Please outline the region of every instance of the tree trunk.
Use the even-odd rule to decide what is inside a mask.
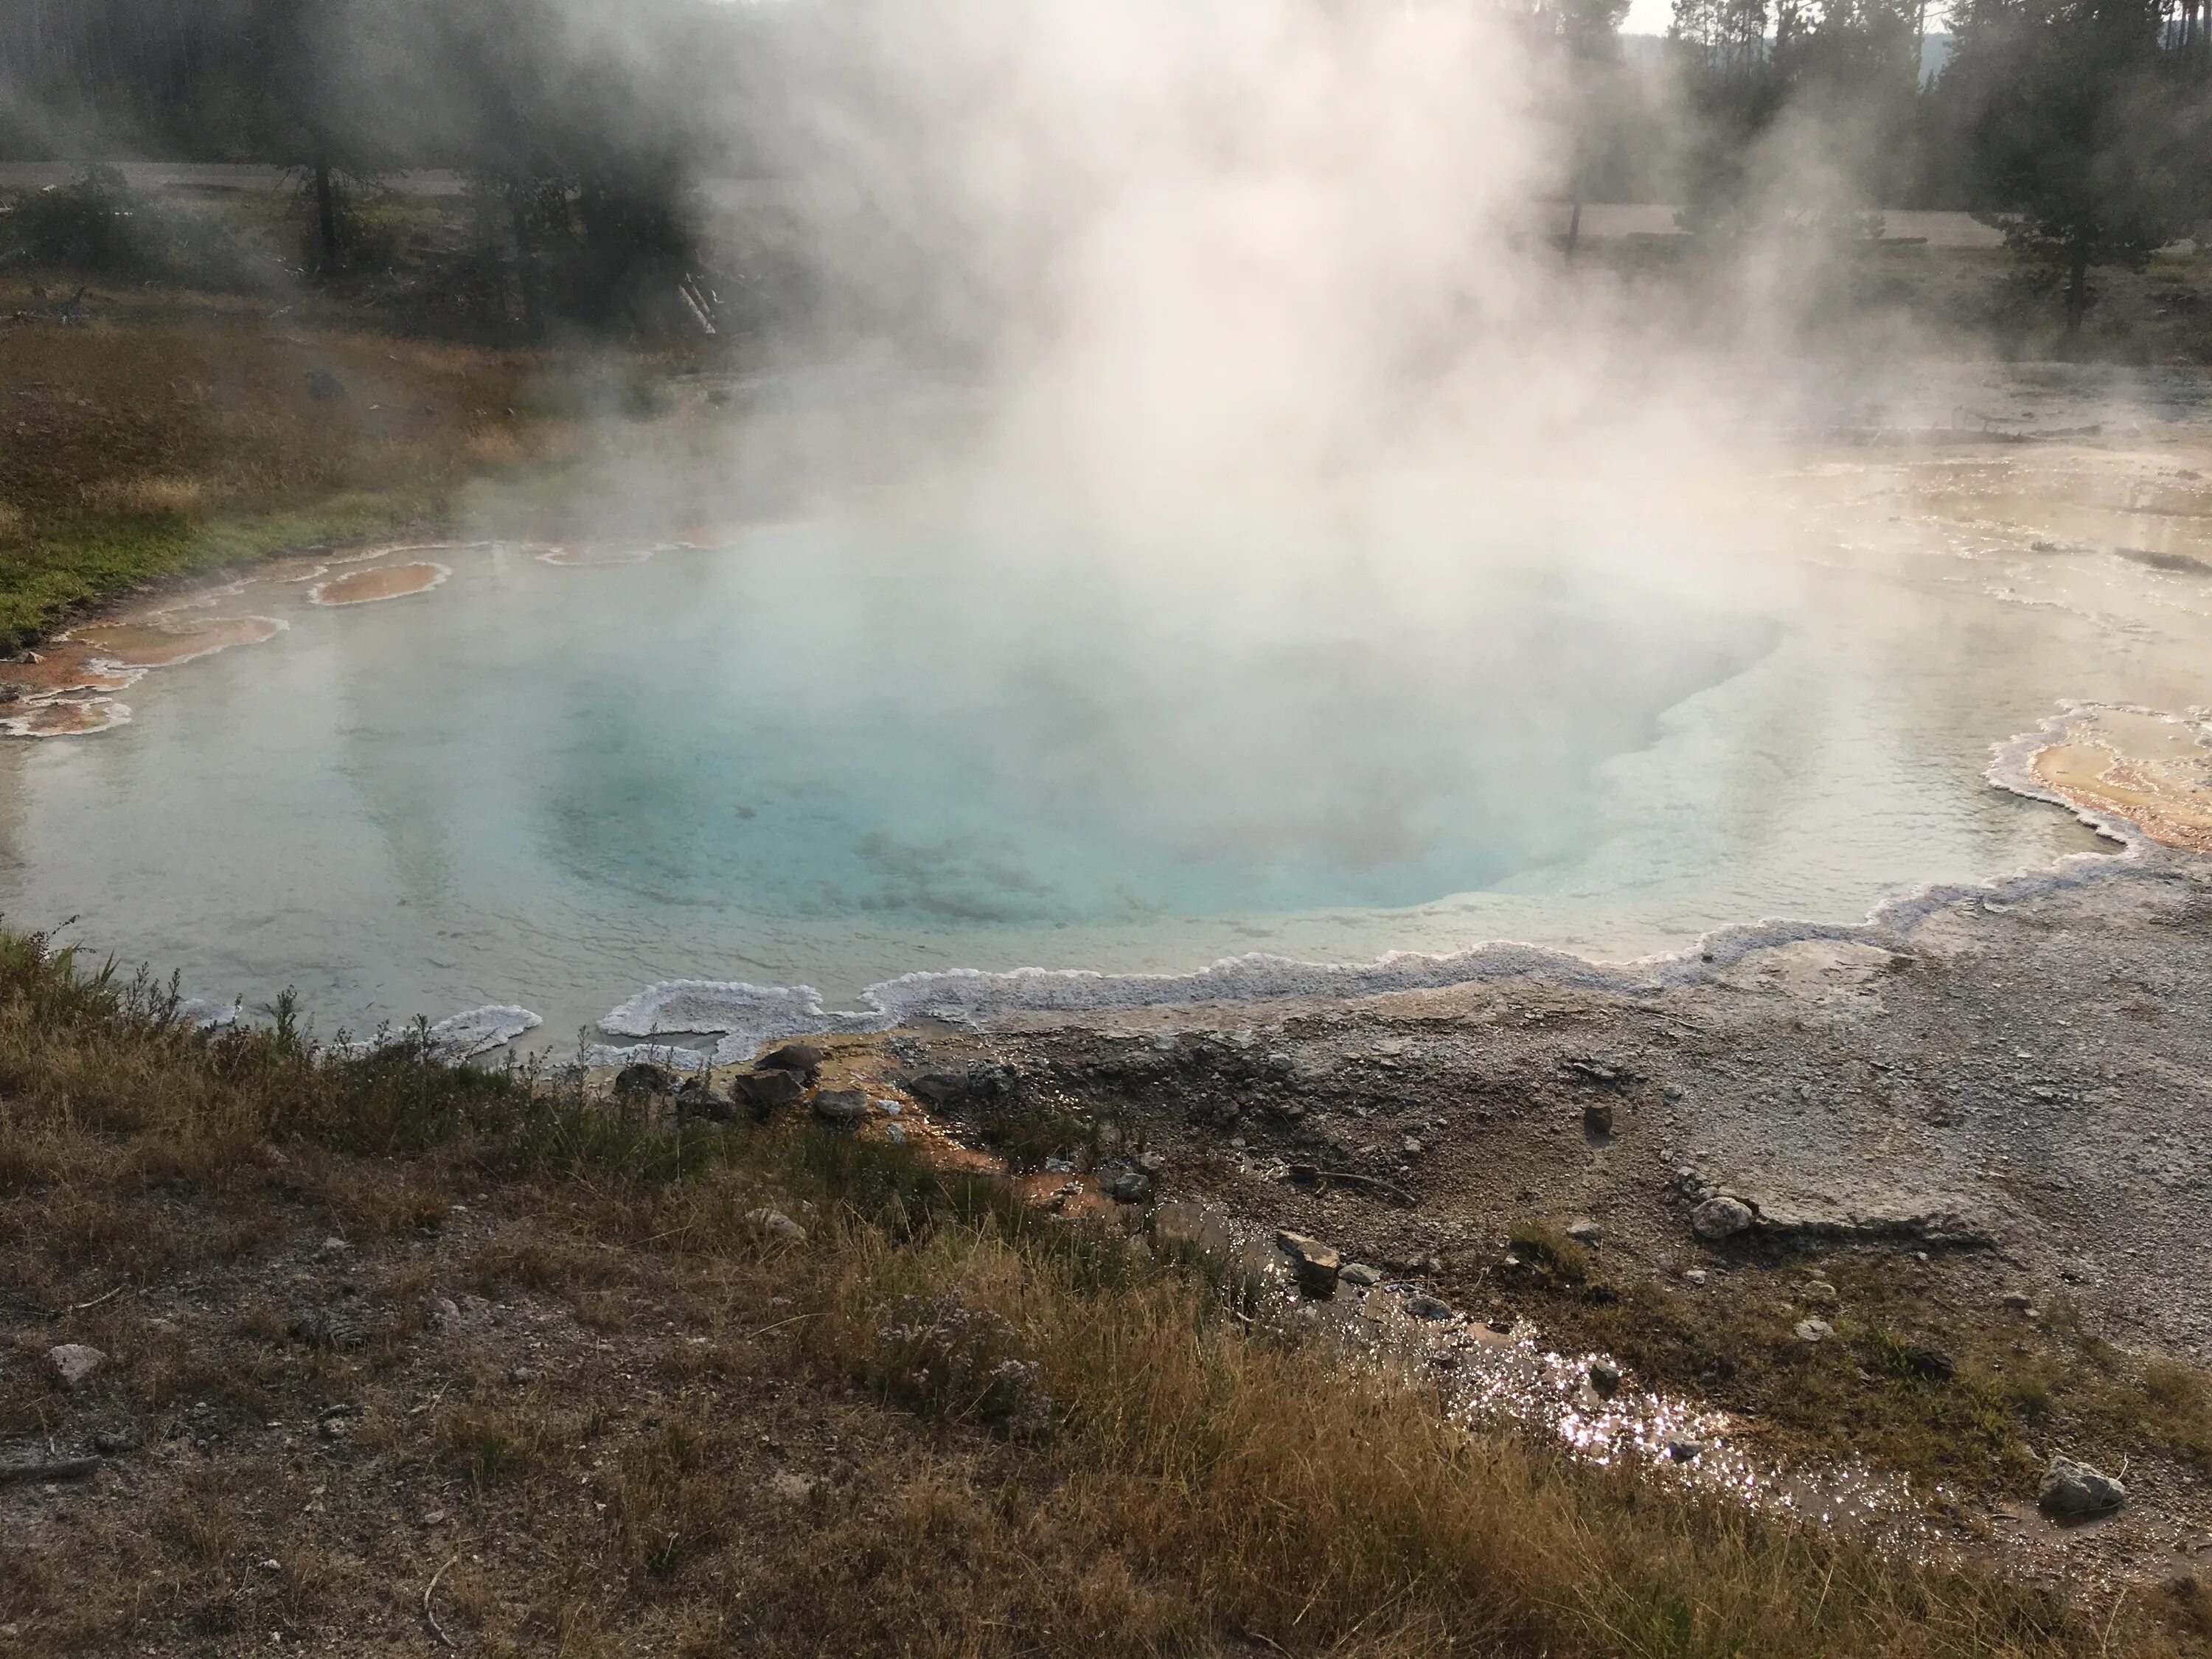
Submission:
[[[2086,246],[2077,243],[2071,252],[2065,300],[2067,331],[2069,336],[2077,335],[2081,329],[2087,307],[2087,260]]]
[[[325,276],[335,275],[341,265],[342,250],[337,197],[329,161],[318,158],[313,167],[313,183],[321,255],[319,274]]]
[[[1577,189],[1572,201],[1570,222],[1565,238],[1565,252],[1566,259],[1570,262],[1573,259],[1577,246],[1583,205],[1580,192]]]
[[[544,331],[544,312],[530,208],[530,192],[526,185],[510,183],[507,191],[511,227],[514,244],[516,274],[523,314],[522,320],[526,337],[534,342],[543,338]]]

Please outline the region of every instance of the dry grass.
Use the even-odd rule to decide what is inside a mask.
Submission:
[[[1082,1231],[1030,1216],[991,1180],[933,1172],[905,1151],[796,1126],[682,1140],[521,1080],[459,1073],[405,1053],[368,1061],[319,1061],[290,1029],[210,1039],[179,1026],[153,989],[89,981],[31,940],[0,939],[0,1314],[15,1326],[19,1361],[0,1364],[0,1443],[79,1437],[127,1412],[146,1431],[122,1486],[0,1499],[69,1517],[0,1542],[0,1652],[263,1651],[274,1644],[420,1650],[425,1588],[443,1565],[434,1611],[467,1649],[489,1654],[1294,1654],[1680,1656],[2160,1656],[2203,1652],[2202,1609],[2186,1595],[2081,1605],[1990,1572],[1917,1563],[1685,1490],[1580,1465],[1542,1443],[1449,1420],[1419,1382],[1390,1367],[1354,1365],[1288,1324],[1245,1324],[1208,1284],[1109,1230]],[[24,1364],[59,1332],[118,1356],[99,1389],[62,1397]],[[341,1352],[287,1334],[300,1297],[357,1308],[367,1340]],[[805,1220],[806,1243],[773,1244],[741,1220],[764,1200]],[[51,1322],[21,1311],[83,1304],[119,1281],[131,1292]],[[2191,1381],[2162,1374],[2147,1385],[2181,1401]]]
[[[211,485],[206,478],[190,477],[149,477],[100,480],[81,486],[80,495],[87,508],[97,514],[139,517],[189,517],[204,511],[211,502]]]
[[[439,519],[464,481],[489,469],[511,469],[560,451],[580,410],[568,390],[571,362],[556,354],[510,352],[392,338],[364,328],[364,319],[327,307],[276,308],[231,296],[128,292],[89,296],[88,327],[68,330],[30,324],[0,329],[0,632],[27,638],[71,610],[144,582],[303,544]],[[310,370],[333,374],[346,390],[343,398],[312,397]],[[0,283],[0,313],[22,300]]]

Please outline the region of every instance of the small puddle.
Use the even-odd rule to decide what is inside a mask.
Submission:
[[[251,617],[173,622],[155,618],[94,624],[76,631],[71,640],[88,647],[94,662],[120,664],[124,668],[139,670],[173,666],[239,645],[264,642],[283,630],[284,624],[273,617]]]
[[[629,546],[584,544],[552,546],[535,554],[539,562],[556,567],[573,568],[617,567],[641,564],[651,557],[653,550]]]
[[[319,581],[307,591],[309,602],[328,608],[380,601],[425,592],[440,585],[453,574],[449,566],[426,562],[386,566],[333,577]]]
[[[61,698],[21,706],[17,711],[0,716],[0,732],[20,738],[56,738],[94,733],[128,723],[131,714],[128,707],[107,698],[84,699]]]

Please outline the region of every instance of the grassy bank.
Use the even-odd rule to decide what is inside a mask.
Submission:
[[[578,447],[591,396],[619,406],[622,387],[665,367],[644,353],[508,350],[404,338],[380,331],[370,313],[333,300],[278,300],[96,285],[84,298],[85,325],[64,328],[48,319],[0,325],[0,641],[30,640],[73,612],[150,584],[290,548],[445,525],[469,480],[557,463]],[[0,315],[46,311],[75,288],[54,276],[0,283]],[[314,396],[317,373],[331,377],[343,395]]]
[[[365,1060],[318,1059],[291,1026],[210,1037],[180,1025],[158,994],[94,979],[33,940],[3,938],[0,957],[0,1468],[87,1450],[106,1459],[88,1480],[0,1486],[0,1652],[312,1650],[529,1653],[1446,1653],[1589,1655],[2150,1655],[2203,1651],[2199,1603],[2186,1589],[2071,1597],[1978,1569],[1916,1564],[1684,1491],[1572,1463],[1543,1443],[1448,1421],[1420,1384],[1390,1370],[1350,1369],[1292,1331],[1246,1325],[1205,1281],[1128,1240],[1031,1216],[989,1178],[933,1171],[906,1150],[799,1127],[684,1129],[532,1079],[451,1070],[404,1049]],[[84,1388],[58,1389],[44,1358],[57,1342],[91,1343],[110,1358]],[[763,1224],[770,1206],[805,1233]]]

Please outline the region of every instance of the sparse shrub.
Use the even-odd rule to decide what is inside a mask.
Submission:
[[[1019,1353],[1018,1334],[1010,1322],[992,1310],[969,1305],[957,1285],[930,1297],[906,1297],[895,1305],[876,1333],[875,1381],[904,1402],[935,1415],[980,1422],[1010,1434],[1028,1437],[1043,1433],[1051,1425],[1055,1404],[1040,1386],[1038,1364]]]
[[[731,1481],[714,1468],[708,1437],[697,1425],[673,1422],[663,1426],[650,1440],[625,1454],[608,1492],[628,1565],[660,1578],[671,1576],[687,1562],[712,1549],[726,1535],[740,1494]]]
[[[447,1409],[437,1421],[437,1439],[447,1459],[479,1485],[489,1485],[536,1464],[548,1439],[548,1428],[542,1410],[464,1405]]]

